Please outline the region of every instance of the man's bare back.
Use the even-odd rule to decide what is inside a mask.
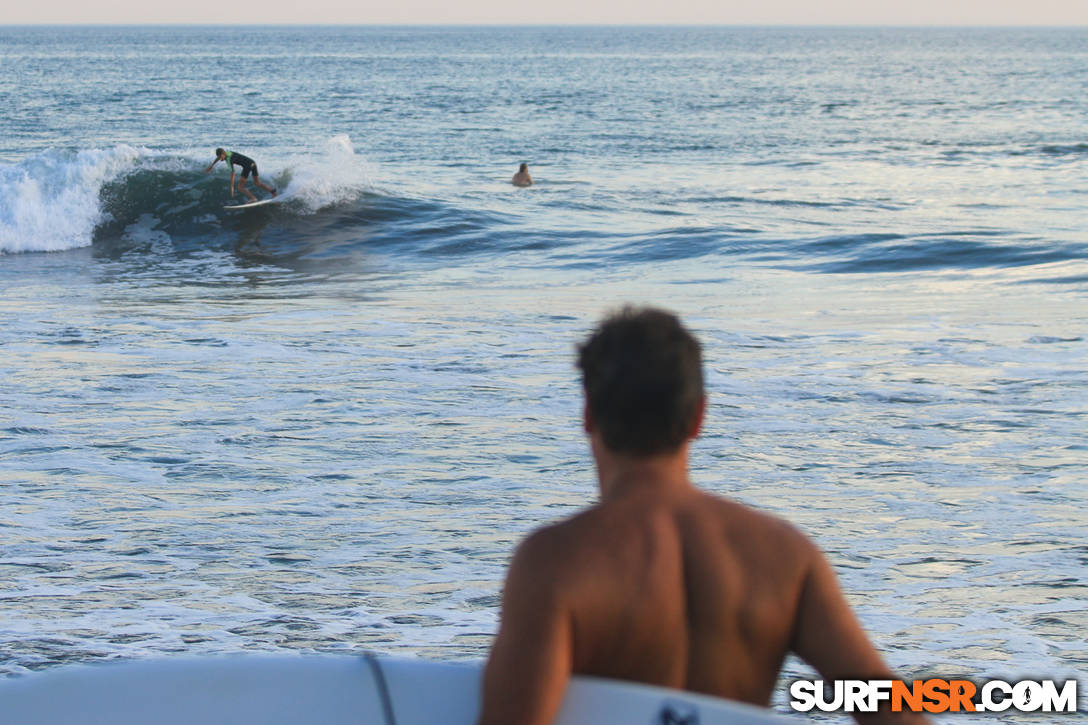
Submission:
[[[783,660],[790,647],[796,611],[814,553],[802,536],[784,523],[682,485],[663,491],[655,485],[636,485],[551,532],[556,541],[546,548],[588,552],[564,562],[567,575],[560,580],[573,622],[573,667],[576,672],[674,687],[764,705],[768,704]]]
[[[770,702],[784,658],[793,651],[817,669],[825,679],[893,678],[850,610],[822,553],[802,534],[786,522],[737,503],[699,491],[689,481],[687,467],[690,443],[698,433],[705,411],[705,398],[699,397],[682,442],[645,456],[615,449],[587,401],[585,423],[596,462],[601,501],[568,520],[535,531],[519,547],[510,566],[504,591],[502,622],[485,672],[482,723],[545,724],[554,718],[570,674],[585,674],[678,688],[766,706]],[[606,369],[624,365],[609,361]]]

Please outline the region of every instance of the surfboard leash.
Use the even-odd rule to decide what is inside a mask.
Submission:
[[[363,657],[369,665],[376,685],[382,706],[386,725],[396,725],[396,720],[393,708],[391,696],[388,687],[379,659],[374,653],[366,652]]]

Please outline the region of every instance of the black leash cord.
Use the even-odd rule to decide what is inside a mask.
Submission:
[[[386,725],[396,725],[396,721],[391,698],[386,680],[380,663],[377,657],[372,653],[367,652],[364,656],[370,667],[378,692],[382,705]]]

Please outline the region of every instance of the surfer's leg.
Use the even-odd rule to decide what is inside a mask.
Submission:
[[[257,201],[257,197],[252,194],[246,186],[246,179],[244,175],[238,183],[237,186],[245,195],[250,201]]]
[[[256,173],[254,173],[253,177],[255,185],[271,193],[274,198],[277,194],[277,190],[261,182],[259,175]]]
[[[243,167],[240,183],[240,187],[244,194],[248,197],[250,201],[257,201],[257,199],[246,187],[246,182],[251,173],[253,173],[255,179],[257,178],[256,165],[252,163],[250,163]]]

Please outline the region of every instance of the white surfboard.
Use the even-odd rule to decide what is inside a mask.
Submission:
[[[268,725],[339,725],[350,723],[381,725],[475,725],[480,705],[481,663],[449,663],[381,657],[260,655],[235,655],[71,666],[0,681],[0,720],[6,725]],[[761,708],[662,688],[576,676],[568,688],[556,724],[561,725],[778,725],[795,722]]]
[[[240,204],[234,204],[224,205],[223,209],[230,210],[239,210],[252,208],[283,201],[285,197],[284,193],[276,196],[258,200],[253,202],[248,202]]]

